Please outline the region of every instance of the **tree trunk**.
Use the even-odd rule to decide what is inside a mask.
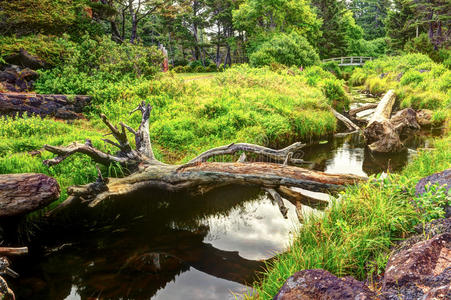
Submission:
[[[395,95],[393,90],[389,90],[378,104],[373,116],[369,121],[367,126],[364,131],[365,136],[369,145],[368,146],[371,151],[387,153],[388,152],[398,152],[402,150],[403,146],[399,136],[395,130],[394,126],[390,123],[389,119],[391,114],[393,105],[395,101]]]
[[[94,148],[90,142],[84,144],[76,143],[72,144],[67,147],[44,146],[45,149],[59,156],[43,162],[49,166],[58,164],[76,152],[88,155],[96,162],[106,165],[115,162],[134,172],[125,178],[113,178],[103,179],[99,171],[99,177],[96,182],[82,186],[73,186],[68,189],[69,198],[55,211],[57,211],[75,202],[89,203],[91,207],[97,205],[103,201],[119,195],[126,195],[142,189],[155,188],[171,191],[185,190],[203,193],[215,188],[227,185],[239,185],[258,186],[264,189],[276,189],[282,187],[297,187],[318,192],[336,192],[342,190],[346,184],[355,184],[367,178],[353,175],[337,175],[320,172],[289,165],[302,163],[302,161],[291,157],[305,145],[297,143],[280,150],[276,150],[256,145],[243,143],[233,144],[208,150],[184,165],[169,165],[156,160],[153,154],[149,136],[149,120],[151,107],[143,102],[135,111],[140,110],[143,116],[141,124],[137,131],[121,122],[121,131],[109,122],[104,115],[100,116],[110,130],[117,143],[110,140],[103,140],[119,148],[119,152],[115,155],[104,153]],[[217,156],[239,154],[239,152],[251,154],[260,158],[283,162],[284,164],[256,162],[248,163],[244,162],[228,163],[208,162],[209,159]],[[136,150],[132,149],[127,139],[126,130],[135,135]]]
[[[55,179],[42,174],[7,174],[5,175],[0,175],[0,217],[4,217],[19,216],[36,210],[46,206],[60,197],[60,189],[58,184]]]

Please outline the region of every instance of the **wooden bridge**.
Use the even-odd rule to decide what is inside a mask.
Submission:
[[[373,60],[373,57],[356,56],[352,56],[350,57],[340,57],[325,59],[321,61],[323,62],[327,62],[332,61],[337,62],[339,66],[361,66],[365,64],[365,62]]]

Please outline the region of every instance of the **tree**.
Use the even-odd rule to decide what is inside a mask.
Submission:
[[[385,22],[386,26],[386,32],[389,39],[389,45],[392,50],[398,50],[403,48],[405,43],[411,38],[415,37],[416,28],[407,25],[412,23],[414,15],[412,10],[405,0],[393,0],[393,4],[392,9],[388,11],[387,17]]]
[[[363,29],[364,33],[364,39],[370,40],[386,36],[384,20],[387,18],[388,9],[390,6],[390,0],[355,0],[350,2],[349,3],[349,8],[352,12],[357,24]]]
[[[262,44],[255,52],[250,55],[250,63],[254,66],[261,67],[259,66],[269,65],[273,63],[277,63],[289,66],[310,66],[319,63],[319,56],[315,50],[302,35],[300,35],[294,32],[290,34],[279,33],[281,34],[275,34],[272,39]]]
[[[261,44],[270,38],[276,32],[281,32],[288,33],[295,31],[306,37],[311,44],[316,46],[317,39],[320,35],[320,28],[321,24],[316,15],[305,0],[245,0],[233,14],[233,18],[235,26],[238,30],[244,32],[247,40],[248,53],[252,53]]]
[[[436,51],[442,46],[451,43],[451,1],[447,0],[406,0],[407,4],[414,14],[413,22],[409,22],[407,26],[416,28],[421,27],[426,27],[427,29],[428,36]]]
[[[313,0],[312,3],[316,9],[317,14],[322,20],[322,25],[321,27],[322,35],[318,43],[318,49],[322,58],[344,56],[342,55],[347,55],[350,43],[354,40],[359,40],[362,36],[362,31],[360,27],[356,25],[351,12],[344,6],[343,2],[335,0]]]

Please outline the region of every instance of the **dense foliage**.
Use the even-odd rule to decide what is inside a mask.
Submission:
[[[304,37],[294,32],[290,34],[284,34],[282,33],[274,35],[271,39],[259,46],[256,51],[251,54],[249,58],[252,66],[261,66],[270,65],[274,63],[282,64],[288,66],[311,66],[317,64],[319,61],[319,57],[315,50]]]

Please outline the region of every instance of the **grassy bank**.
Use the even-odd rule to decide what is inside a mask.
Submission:
[[[416,108],[426,108],[433,109],[436,123],[447,119],[448,123],[445,135],[433,143],[433,149],[419,151],[418,156],[399,174],[391,174],[386,178],[378,178],[357,186],[349,187],[342,193],[340,201],[335,201],[330,209],[322,216],[310,217],[301,229],[300,228],[286,253],[281,254],[267,267],[267,271],[262,276],[262,281],[255,286],[260,299],[272,299],[289,276],[298,271],[305,269],[323,268],[338,276],[352,275],[359,279],[372,279],[383,271],[389,256],[390,249],[396,241],[407,236],[415,226],[443,216],[444,211],[441,205],[450,200],[449,196],[442,192],[436,194],[428,193],[417,199],[414,194],[414,187],[420,178],[451,167],[451,138],[449,121],[451,117],[450,102],[451,91],[441,88],[448,83],[450,71],[420,55],[409,55],[402,57],[381,59],[372,62],[361,69],[356,69],[350,80],[357,84],[365,86],[375,93],[371,86],[374,81],[383,81],[383,89],[394,88],[399,93],[397,102],[401,107],[412,106]],[[417,71],[427,65],[430,69],[429,74],[420,75],[423,79],[415,87],[396,78],[401,70],[408,79],[411,74],[424,74]],[[439,101],[432,106],[426,95],[437,94]],[[421,91],[419,99],[415,104],[405,99],[413,99]],[[386,73],[384,79],[379,78],[381,73]],[[418,57],[416,63],[411,60]]]
[[[336,122],[327,105],[346,106],[348,101],[341,82],[332,75],[318,67],[308,69],[302,73],[296,70],[279,69],[276,73],[266,68],[258,69],[242,66],[205,78],[190,80],[177,74],[165,74],[156,79],[133,79],[126,78],[110,83],[97,81],[98,77],[92,77],[90,82],[71,81],[70,85],[65,83],[68,79],[61,77],[55,81],[51,80],[57,73],[46,71],[38,83],[38,93],[53,93],[82,90],[90,91],[93,98],[92,106],[86,110],[87,120],[68,123],[40,118],[0,119],[0,173],[40,172],[53,176],[60,182],[65,199],[65,190],[69,185],[86,183],[93,180],[96,173],[93,163],[88,158],[78,155],[50,169],[42,165],[42,160],[52,155],[44,152],[41,156],[31,156],[28,151],[40,149],[43,144],[66,145],[74,141],[82,142],[89,137],[95,146],[105,150],[114,150],[101,141],[106,130],[98,115],[102,111],[115,125],[122,121],[137,128],[141,120],[139,114],[130,116],[129,112],[144,100],[152,104],[153,108],[150,121],[151,138],[158,158],[169,163],[185,162],[199,153],[209,148],[234,142],[256,143],[277,148],[293,141],[307,141],[335,132]],[[107,176],[117,176],[117,169],[113,167],[103,170]]]

